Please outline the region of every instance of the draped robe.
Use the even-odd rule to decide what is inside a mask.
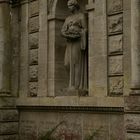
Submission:
[[[80,13],[73,14],[66,18],[66,19],[62,28],[61,32],[63,37],[65,37],[67,40],[66,49],[65,54],[64,63],[69,73],[69,89],[74,89],[87,90],[88,86],[88,82],[87,77],[88,79],[87,62],[87,28],[86,19],[84,14],[79,12]]]

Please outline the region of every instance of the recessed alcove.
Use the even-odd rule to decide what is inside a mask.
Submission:
[[[61,29],[65,20],[65,19],[70,13],[67,7],[67,1],[65,0],[56,0],[58,1],[54,1],[51,5],[53,6],[49,9],[48,22],[48,35],[49,33],[48,40],[48,81],[48,96],[62,96],[66,94],[63,91],[64,88],[65,90],[68,86],[68,74],[64,65],[64,59],[66,47],[66,39],[63,38],[61,34]],[[79,0],[80,8],[80,9],[84,14],[85,12],[85,7],[88,1],[83,0]]]

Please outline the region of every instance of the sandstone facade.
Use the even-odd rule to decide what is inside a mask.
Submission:
[[[67,88],[69,84],[69,76],[64,65],[64,60],[67,41],[61,34],[61,30],[65,20],[71,14],[68,9],[66,0],[0,0],[0,89],[0,140],[39,140],[50,130],[55,130],[50,136],[62,140],[85,140],[92,137],[102,140],[140,140],[140,121],[139,117],[140,105],[140,74],[139,59],[140,44],[139,40],[140,36],[140,0],[77,0],[80,7],[80,12],[84,14],[86,18],[87,28],[87,47],[88,53],[87,57],[88,61],[88,89],[86,93],[78,89],[67,92]]]

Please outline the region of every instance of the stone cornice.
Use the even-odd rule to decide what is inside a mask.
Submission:
[[[123,114],[124,112],[124,111],[123,107],[100,107],[84,106],[17,106],[18,109],[23,110],[24,110],[41,111],[39,110],[43,111],[44,110],[48,112],[54,111],[52,112],[78,112],[76,113],[80,112],[93,113],[101,113],[105,114],[108,113],[106,114],[111,113],[119,113]]]

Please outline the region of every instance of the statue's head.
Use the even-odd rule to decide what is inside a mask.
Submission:
[[[68,4],[67,2],[68,7],[72,13],[74,10],[79,10],[80,9],[79,2],[78,4],[77,0],[68,0]]]

